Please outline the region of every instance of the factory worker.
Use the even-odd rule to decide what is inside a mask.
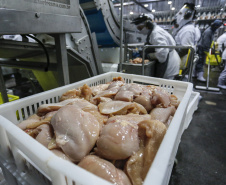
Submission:
[[[200,39],[201,33],[198,27],[195,27],[194,22],[196,12],[195,7],[196,6],[192,3],[185,3],[183,7],[180,10],[175,16],[172,22],[172,23],[174,27],[172,31],[172,34],[178,46],[193,46],[196,51],[196,45],[199,39]],[[182,70],[186,68],[186,64],[188,53],[188,49],[177,49],[178,53],[181,59],[180,68]]]
[[[173,38],[170,34],[155,23],[153,22],[154,18],[155,17],[151,14],[141,14],[141,15],[133,20],[132,23],[133,24],[137,25],[138,30],[142,33],[147,35],[146,42],[145,44],[148,45],[170,46],[175,46],[176,44]],[[148,53],[148,59],[150,60],[157,59],[157,60],[155,68],[155,76],[157,77],[169,79],[174,79],[175,76],[179,74],[179,70],[180,60],[179,56],[175,50],[170,48],[155,48],[153,53]]]
[[[218,48],[219,52],[220,50],[222,54],[222,62],[224,62],[224,69],[221,73],[218,79],[218,85],[217,85],[219,88],[226,89],[226,64],[225,66],[226,62],[226,32],[220,36],[217,40]]]
[[[203,76],[204,70],[204,65],[206,60],[206,56],[209,52],[209,50],[211,46],[212,40],[213,42],[214,35],[217,29],[223,24],[222,21],[217,19],[212,23],[211,23],[210,27],[207,28],[202,34],[201,38],[198,43],[197,46],[197,53],[199,57],[199,59],[196,64],[194,69],[193,77],[197,77],[197,80],[202,82],[206,82],[206,80]]]

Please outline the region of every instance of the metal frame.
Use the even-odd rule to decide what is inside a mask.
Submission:
[[[5,1],[0,3],[0,16],[2,20],[0,30],[0,35],[17,34],[28,34],[45,33],[52,34],[55,38],[56,45],[57,63],[57,70],[59,74],[59,78],[58,80],[60,85],[70,84],[69,78],[67,53],[66,44],[65,33],[70,33],[81,32],[81,19],[79,11],[79,2],[73,0],[53,2],[54,1],[49,1],[44,3],[40,3],[32,0],[18,0],[16,4],[13,0]],[[8,98],[2,73],[0,68],[0,90],[2,93],[3,101],[8,103]]]
[[[47,33],[58,33],[81,32],[80,21],[80,17],[78,16],[66,16],[54,14],[41,13],[29,12],[25,12],[21,11],[4,9],[0,8],[0,16],[3,21],[1,21],[1,23],[0,34],[4,35],[17,34],[26,34]]]

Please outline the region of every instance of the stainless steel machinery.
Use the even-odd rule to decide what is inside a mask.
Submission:
[[[8,35],[21,34],[26,37],[30,37],[32,34],[40,36],[36,38],[48,38],[52,39],[51,44],[45,43],[45,39],[35,43],[23,42],[8,40],[0,40],[0,65],[20,68],[31,69],[40,83],[44,90],[46,90],[70,83],[102,73],[102,67],[98,59],[97,45],[95,35],[90,32],[89,25],[83,11],[80,7],[78,1],[70,0],[19,0],[17,1],[9,0],[7,1],[0,1],[0,14],[1,20],[0,35]],[[4,101],[7,101],[7,97],[4,88],[4,82],[1,77],[1,93],[2,91]]]

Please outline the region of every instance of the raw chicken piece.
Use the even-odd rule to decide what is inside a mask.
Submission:
[[[114,81],[112,82],[111,82],[108,88],[109,89],[113,88],[114,87],[118,87],[118,88],[124,85],[125,84],[124,81]]]
[[[34,114],[32,115],[25,120],[18,124],[17,126],[23,130],[25,130],[29,124],[41,121],[42,117],[41,117],[36,114]]]
[[[163,108],[156,108],[152,109],[151,113],[150,113],[152,121],[153,120],[158,120],[165,124],[167,124],[167,122],[170,116],[173,116],[176,110],[174,106],[169,106],[171,107]]]
[[[56,140],[56,139],[55,135],[54,135],[48,144],[47,148],[50,150],[56,149],[60,149],[61,148],[57,145]]]
[[[44,119],[50,118],[52,118],[57,112],[58,111],[54,111],[47,113],[44,117]],[[50,119],[50,120],[51,120],[52,119]]]
[[[125,166],[125,172],[129,178],[132,183],[132,185],[142,185],[144,180],[144,178],[143,180],[141,174],[143,171],[143,167],[145,163],[144,160],[144,149],[142,146],[142,148],[132,155],[128,160]]]
[[[96,105],[101,104],[99,103],[105,102],[114,101],[110,98],[104,97],[99,97],[94,100],[92,98],[90,102]]]
[[[138,126],[138,122],[139,123],[142,121],[147,120],[151,120],[151,116],[147,114],[143,115],[133,114],[129,114],[125,115],[120,115],[114,116],[108,119],[107,124],[113,123],[120,122],[123,124],[124,120],[127,123],[131,124],[134,127],[138,128],[137,124]]]
[[[53,136],[53,131],[51,127],[49,126],[51,125],[45,124],[43,125],[42,125],[36,128],[36,130],[37,130],[39,134],[37,135],[35,139],[39,142],[46,147],[48,147],[48,145],[51,140]]]
[[[123,78],[120,76],[118,77],[113,77],[113,81],[112,79],[113,83],[115,81],[120,81],[125,82]]]
[[[99,135],[100,129],[99,123],[95,117],[91,113],[85,112],[81,109],[74,105],[67,105],[58,110],[51,120],[51,123],[54,129],[56,137],[56,142],[59,147],[63,150],[65,154],[71,158],[76,162],[78,162],[85,156],[89,153],[94,146]]]
[[[123,91],[119,91],[114,98],[114,100],[126,101],[127,102],[132,102],[133,100],[134,93],[130,91],[125,91],[127,90]]]
[[[142,185],[144,180],[153,161],[160,145],[163,139],[166,132],[166,126],[161,122],[156,120],[153,120],[149,121],[144,121],[138,124],[139,126],[139,135],[141,139],[139,152],[137,152],[129,158],[125,167],[126,172],[132,182],[133,185]]]
[[[40,115],[44,115],[48,113],[53,111],[57,111],[58,110],[66,105],[71,104],[76,104],[76,106],[82,109],[85,108],[90,108],[97,109],[97,107],[86,100],[78,98],[73,98],[75,99],[68,99],[58,103],[46,104],[41,105],[38,109],[37,114]]]
[[[49,124],[51,119],[52,118],[45,118],[47,119],[42,119],[42,120],[38,122],[34,122],[27,124],[26,128],[29,129],[34,129],[40,126],[41,125],[45,124]]]
[[[97,141],[97,147],[95,151],[98,155],[104,158],[112,160],[119,160],[128,158],[130,156],[139,149],[139,145],[138,130],[137,126],[134,126],[130,123],[126,121],[122,121],[124,122],[117,122],[108,124],[104,126],[103,127],[99,138]]]
[[[27,124],[26,127],[28,129],[34,129],[40,126],[41,125],[46,124],[50,124],[50,121],[53,115],[55,115],[57,111],[52,111],[54,112],[50,112],[45,115],[46,116],[41,117],[41,120],[37,122],[32,122]]]
[[[75,99],[69,99],[62,101],[58,103],[44,104],[40,105],[37,111],[37,115],[43,116],[44,115],[50,112],[59,110],[60,108],[77,100],[77,98],[73,98]]]
[[[153,95],[152,104],[155,105],[161,104],[161,106],[166,107],[168,107],[170,104],[170,95],[162,89],[158,87],[156,87],[153,92]]]
[[[93,155],[88,155],[90,156],[87,156],[77,165],[92,173],[116,185],[131,185],[130,181],[124,172],[118,169],[111,163],[110,162]]]
[[[25,129],[24,131],[29,135],[35,139],[38,134],[38,131],[35,129]]]
[[[166,128],[168,128],[173,118],[173,116],[170,116],[167,121],[168,122],[164,124],[168,127]]]
[[[147,114],[147,112],[145,108],[141,105],[134,102],[135,103],[120,101],[109,101],[111,102],[100,103],[98,106],[100,113],[110,115],[124,115],[128,113],[143,114]]]
[[[84,85],[77,90],[78,89],[69,90],[63,94],[60,98],[60,101],[64,101],[64,100],[76,98],[83,98],[89,101],[92,95],[92,92],[90,87],[86,84],[84,84]]]
[[[119,91],[128,91],[133,92],[133,93],[135,96],[140,95],[143,91],[144,85],[136,84],[137,83],[133,83],[129,84],[125,84],[123,87],[122,85]]]
[[[90,100],[92,96],[92,91],[90,87],[86,84],[84,84],[80,89],[81,91],[80,98],[84,98],[85,100],[90,101]]]
[[[78,98],[80,96],[81,92],[82,91],[75,89],[71,89],[73,90],[69,90],[63,94],[62,95],[60,98],[59,102],[60,100],[60,102],[68,99]]]
[[[152,97],[149,93],[143,92],[141,95],[137,96],[134,100],[134,102],[141,104],[147,111],[147,112],[151,112],[150,111],[153,107],[151,101]]]
[[[125,82],[123,78],[121,77],[114,77],[113,80],[108,84],[110,84],[108,88],[109,89],[113,87],[119,87],[125,84]]]
[[[97,98],[101,97],[104,97],[111,98],[116,95],[119,90],[120,87],[116,86],[117,87],[113,87],[110,89],[106,89],[108,90],[103,91],[95,96],[93,99],[94,102]]]
[[[144,120],[151,120],[151,116],[149,115],[144,115],[128,114],[130,115],[114,116],[110,118],[109,118],[105,126],[103,126],[99,139],[97,141],[97,148],[95,148],[95,150],[98,155],[107,159],[114,160],[119,160],[128,158],[130,156],[139,149],[138,127],[138,123],[139,123]]]
[[[75,99],[74,100],[71,104],[72,104],[77,107],[83,109],[87,109],[98,110],[98,107],[95,105],[94,105],[88,101],[83,99],[77,98]]]
[[[95,86],[91,87],[92,94],[95,96],[105,90],[109,87],[109,84],[102,84]]]
[[[59,157],[68,161],[72,162],[74,161],[70,159],[62,150],[58,149],[51,149],[53,150],[49,150]]]
[[[175,106],[176,109],[179,105],[180,103],[180,102],[176,96],[175,95],[171,95],[170,98],[171,105]]]
[[[91,114],[99,121],[101,128],[103,124],[107,121],[108,117],[104,115],[100,114],[99,110],[98,112],[98,107],[95,105],[94,105],[86,100],[77,98],[76,101],[75,101],[71,104],[75,106],[78,108],[82,109],[83,111],[91,113]]]
[[[91,114],[96,118],[100,125],[100,128],[102,128],[103,124],[105,124],[108,118],[108,116],[104,115],[101,114],[98,110],[89,108],[83,108],[83,111],[87,112]]]

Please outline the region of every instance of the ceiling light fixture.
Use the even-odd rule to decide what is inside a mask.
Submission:
[[[130,14],[132,15],[133,13],[131,10]]]
[[[168,1],[168,4],[172,4],[172,1]]]
[[[148,7],[148,4],[145,4],[144,7]]]
[[[152,12],[155,12],[155,9],[153,9]]]
[[[172,7],[171,10],[175,10],[175,7]]]

